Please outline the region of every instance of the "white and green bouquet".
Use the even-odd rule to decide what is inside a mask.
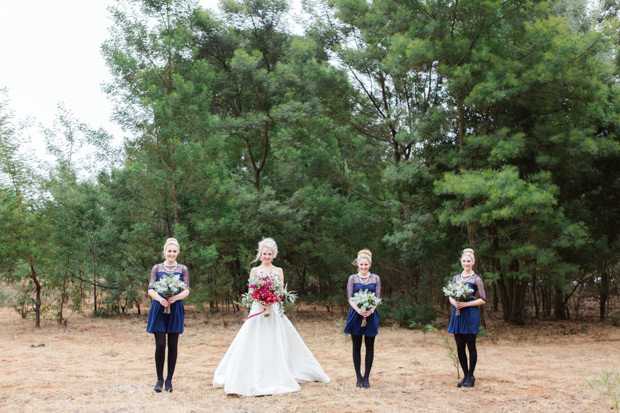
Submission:
[[[474,294],[474,290],[465,283],[456,281],[458,282],[449,282],[447,286],[443,288],[444,295],[452,298],[457,301],[465,301],[469,299]],[[456,315],[459,316],[460,314],[460,309],[456,309]]]
[[[278,302],[284,303],[288,301],[292,303],[296,300],[297,296],[294,292],[289,292],[286,285],[282,285],[279,277],[275,274],[259,274],[251,277],[249,281],[249,287],[248,292],[243,294],[241,300],[241,304],[249,307],[256,301],[266,309],[262,312],[266,318],[270,315],[269,311],[271,304]],[[284,315],[284,306],[280,304],[279,309],[280,314]]]
[[[186,283],[182,281],[179,274],[169,276],[164,276],[159,280],[155,282],[150,285],[156,292],[167,298],[173,296],[177,294],[183,290],[190,290]],[[169,314],[170,312],[170,307],[166,307],[164,313]]]
[[[366,290],[359,290],[352,296],[350,300],[357,305],[357,306],[363,313],[374,307],[381,304],[382,300],[376,296],[374,292],[364,289]],[[361,327],[365,327],[367,325],[367,321],[365,316],[362,321]]]

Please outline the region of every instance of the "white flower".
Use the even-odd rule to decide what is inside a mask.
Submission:
[[[352,300],[360,309],[363,312],[367,311],[377,305],[381,304],[382,300],[380,298],[376,297],[375,293],[370,291],[366,289],[367,290],[360,290],[353,295]]]
[[[181,290],[188,290],[189,288],[185,282],[181,281],[179,274],[172,276],[164,276],[158,281],[150,285],[155,289],[155,291],[161,294],[165,297],[170,297],[176,294]]]
[[[444,287],[443,290],[445,296],[451,297],[458,301],[464,301],[473,296],[474,290],[466,284],[462,282],[453,282],[455,283],[450,282],[447,287]]]

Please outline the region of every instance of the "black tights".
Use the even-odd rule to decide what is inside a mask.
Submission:
[[[473,376],[477,361],[476,334],[454,334],[457,347],[457,352],[460,364],[462,369],[464,373],[464,377]],[[468,367],[466,351],[466,345],[469,352],[469,369]]]
[[[364,382],[368,384],[369,375],[371,370],[374,357],[374,345],[375,337],[356,335],[351,334],[353,348],[352,352],[354,365],[358,383]],[[366,348],[365,357],[365,372],[363,377],[361,374],[361,355],[362,337],[365,337],[365,344]]]
[[[165,357],[166,341],[166,333],[156,332],[154,335],[156,345],[155,356],[156,371],[158,380],[163,380],[163,374]],[[166,380],[171,382],[174,372],[177,358],[179,333],[168,333],[168,367]]]

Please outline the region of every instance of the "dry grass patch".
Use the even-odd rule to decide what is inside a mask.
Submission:
[[[21,319],[12,309],[0,309],[0,351],[3,369],[0,373],[0,405],[5,411],[150,412],[157,408],[177,412],[221,411],[226,412],[345,412],[365,410],[394,412],[417,411],[485,411],[489,412],[560,411],[589,412],[609,410],[610,405],[589,388],[586,379],[599,375],[603,366],[620,367],[618,356],[620,329],[596,324],[586,327],[579,323],[537,324],[524,328],[505,327],[501,324],[489,327],[490,334],[479,339],[479,362],[476,371],[476,388],[458,390],[455,370],[441,345],[441,335],[383,326],[377,339],[370,389],[356,389],[349,337],[341,333],[337,316],[326,313],[300,313],[292,320],[303,338],[332,380],[329,384],[305,383],[300,392],[275,396],[253,397],[228,396],[221,390],[210,386],[214,370],[240,327],[241,316],[226,316],[226,327],[220,318],[213,317],[206,324],[197,312],[188,311],[186,331],[181,337],[173,393],[156,394],[151,390],[155,382],[153,337],[145,332],[146,320],[145,316],[110,319],[98,319],[74,316],[67,330],[50,320],[45,320],[40,330],[34,329],[30,321]]]

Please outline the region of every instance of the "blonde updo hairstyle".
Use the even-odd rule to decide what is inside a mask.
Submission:
[[[278,248],[276,242],[271,238],[264,238],[258,243],[257,254],[255,258],[252,262],[252,263],[260,260],[261,253],[264,248],[267,248],[271,250],[273,254],[273,258],[274,260],[277,256],[278,252]]]
[[[353,265],[358,266],[359,262],[359,260],[364,259],[368,260],[369,264],[372,265],[372,254],[370,250],[366,249],[363,249],[358,252],[357,257],[352,263]]]
[[[475,259],[474,250],[470,248],[465,248],[462,253],[461,258],[464,256],[469,256],[475,263]]]
[[[166,257],[166,250],[169,245],[173,245],[177,247],[177,250],[180,254],[180,246],[178,242],[175,238],[168,238],[165,243],[163,249],[163,254],[165,259]]]

